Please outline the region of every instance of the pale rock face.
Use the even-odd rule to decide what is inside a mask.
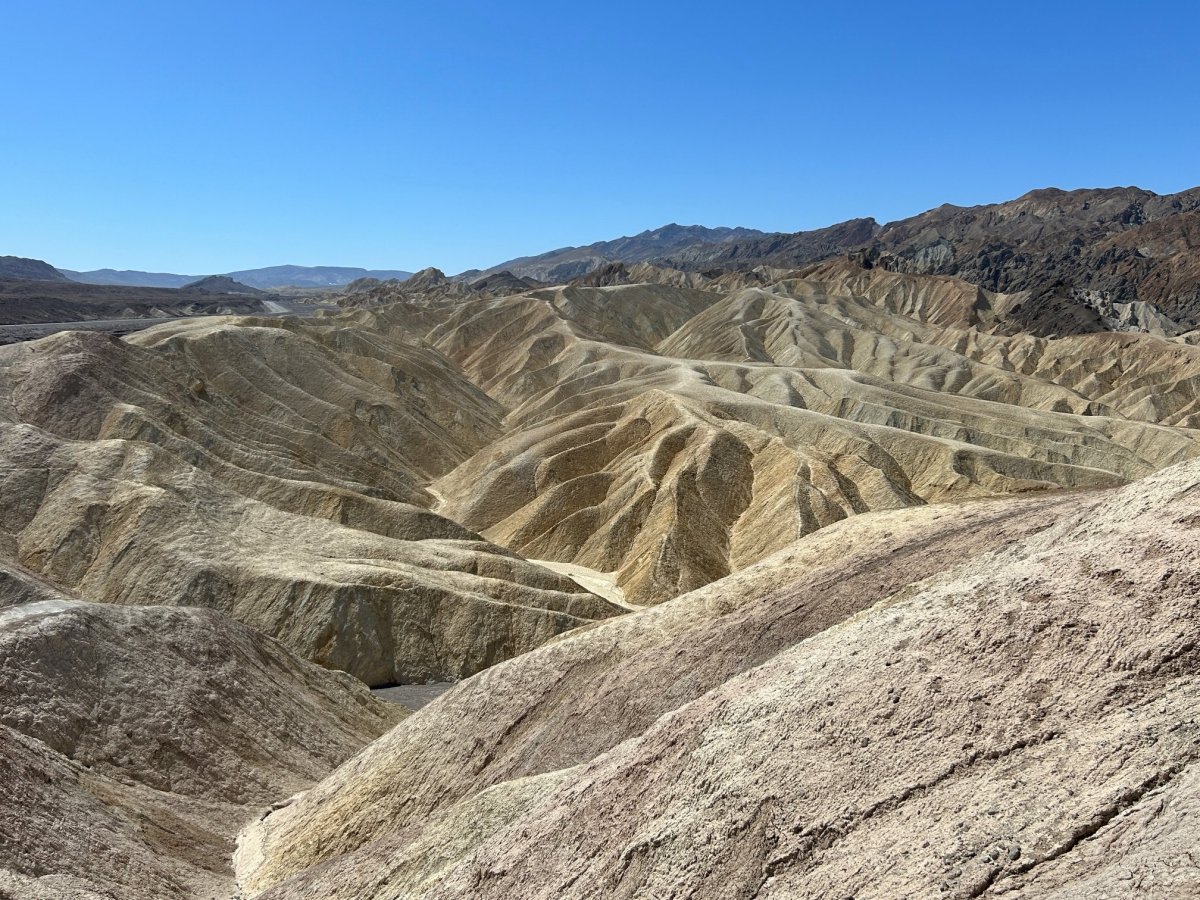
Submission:
[[[830,528],[798,544],[792,561],[783,556],[726,580],[723,591],[705,590],[566,639],[474,678],[415,715],[297,802],[270,815],[255,832],[262,856],[239,872],[244,888],[273,897],[828,896],[1128,896],[1131,884],[1152,896],[1188,897],[1200,887],[1200,871],[1185,858],[1196,837],[1193,764],[1200,755],[1200,709],[1193,665],[1200,627],[1195,601],[1200,470],[1187,463],[1117,491],[947,509],[933,511],[864,515],[838,526],[851,555],[829,561]],[[681,690],[675,677],[638,679],[658,666],[691,684],[688,655],[713,627],[728,635],[712,645],[743,659],[703,685]],[[594,698],[606,678],[637,681],[632,730],[623,733]],[[417,854],[470,810],[486,832],[454,844],[460,860],[419,863]],[[606,736],[564,751],[544,734],[559,718],[574,734]],[[484,749],[482,768],[453,763],[456,745]],[[847,605],[846,580],[859,579],[875,591]],[[732,636],[753,636],[762,652],[746,656]],[[469,704],[485,702],[484,717],[461,715]],[[761,591],[775,573],[779,600]],[[888,584],[891,548],[903,553]]]

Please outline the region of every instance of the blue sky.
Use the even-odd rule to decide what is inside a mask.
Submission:
[[[1110,3],[681,3],[269,2],[39,2],[6,3],[0,106],[0,254],[32,255],[67,268],[119,267],[196,274],[283,263],[461,270],[524,254],[633,233],[673,221],[795,231],[867,214],[886,222],[946,202],[968,205],[1011,198],[1035,187],[1137,184],[1163,194],[1200,184],[1200,5],[1182,2]]]

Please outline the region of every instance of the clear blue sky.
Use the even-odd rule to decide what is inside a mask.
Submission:
[[[1200,183],[1200,5],[1188,2],[822,3],[762,2],[271,2],[14,2],[5,4],[0,113],[0,254],[33,255],[67,268],[119,267],[197,274],[284,263],[416,268],[432,264],[451,272],[529,253],[628,234],[672,221],[794,231],[867,214],[890,221],[945,202],[972,204],[1011,198],[1035,187],[1137,184],[1164,194]]]

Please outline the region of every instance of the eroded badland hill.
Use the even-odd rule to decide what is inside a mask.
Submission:
[[[1119,190],[1035,193],[994,207],[944,208],[882,227],[869,219],[795,236],[672,227],[452,278],[428,269],[406,280],[357,281],[317,316],[193,316],[125,336],[70,331],[0,347],[0,898],[267,898],[806,897],[1193,897],[1200,893],[1200,500],[1200,347],[1197,340],[1196,191],[1165,197]],[[368,688],[430,682],[457,684],[416,713],[377,698]]]

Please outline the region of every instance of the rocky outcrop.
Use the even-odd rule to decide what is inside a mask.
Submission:
[[[301,898],[581,896],[831,896],[1123,896],[1131,884],[1165,897],[1189,896],[1200,877],[1179,855],[1197,839],[1194,804],[1198,714],[1193,659],[1200,628],[1195,600],[1199,469],[1190,462],[1118,491],[860,516],[811,537],[770,561],[701,591],[558,642],[473,679],[422,710],[313,790],[244,833],[238,875],[249,896]]]
[[[264,295],[266,292],[239,282],[228,276],[220,275],[212,275],[187,283],[180,290],[185,292],[207,294],[260,295]]]
[[[491,296],[501,296],[509,294],[520,293],[543,286],[532,278],[521,278],[506,270],[501,271],[481,278],[470,283],[470,287],[474,292]]]

